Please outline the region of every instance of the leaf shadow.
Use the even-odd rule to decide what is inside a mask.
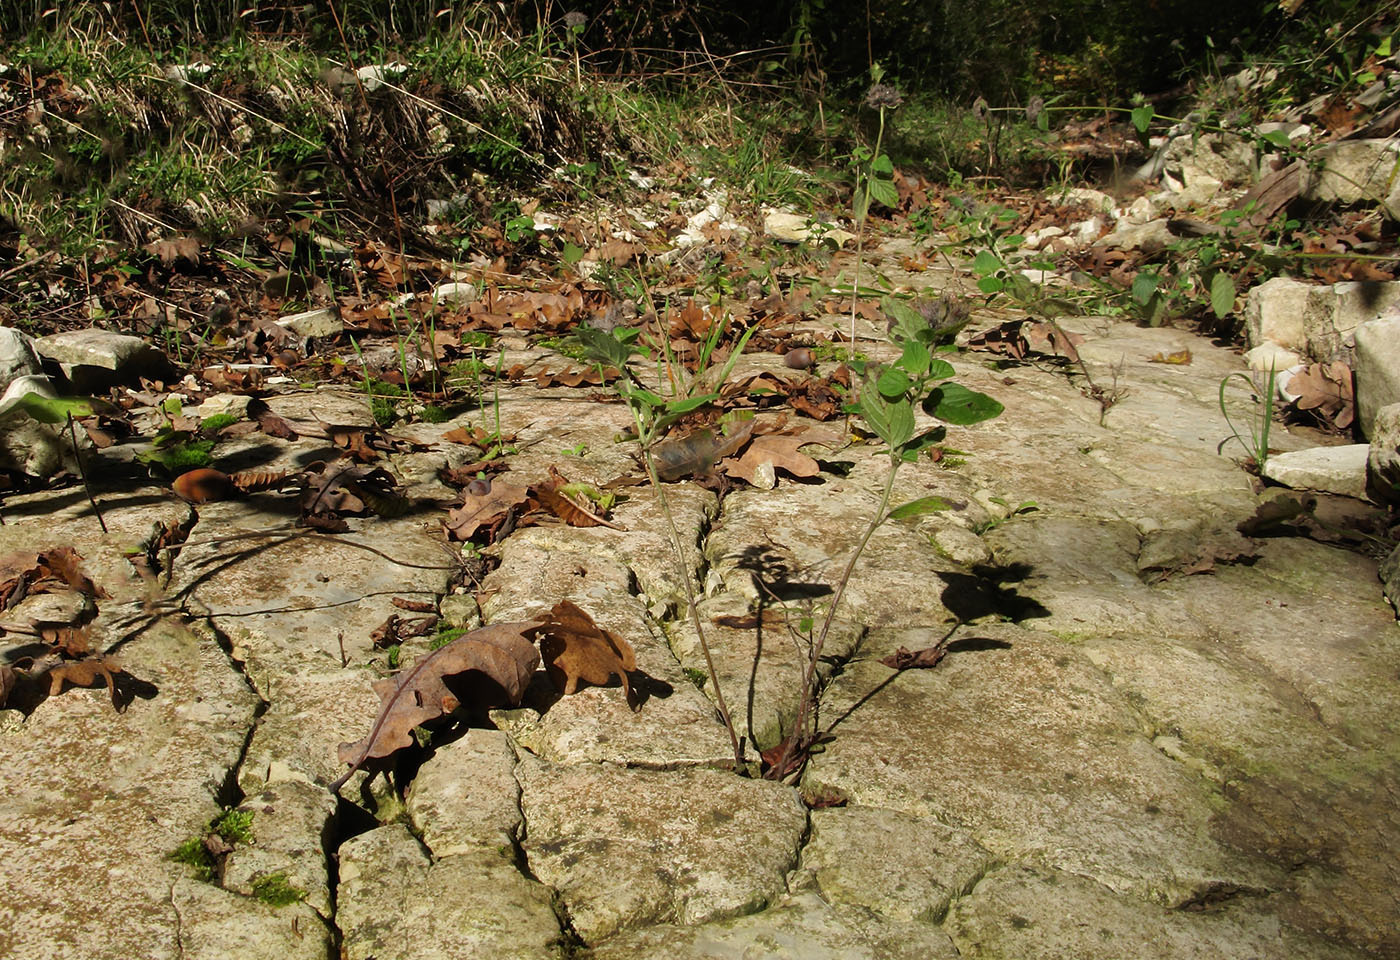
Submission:
[[[940,597],[942,604],[962,623],[972,622],[991,615],[1019,624],[1023,620],[1050,616],[1051,611],[1035,599],[1019,594],[1013,585],[1021,583],[1028,579],[1034,569],[1031,565],[1018,563],[1006,565],[983,564],[974,566],[969,573],[938,573],[946,585]]]

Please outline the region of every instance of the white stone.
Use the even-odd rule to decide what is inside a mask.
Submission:
[[[1355,330],[1355,371],[1357,417],[1364,435],[1372,438],[1375,418],[1382,408],[1400,402],[1400,312],[1393,315],[1359,324]]]
[[[284,316],[274,322],[301,337],[325,337],[338,335],[344,328],[344,324],[340,316],[338,307],[332,306]]]
[[[1269,457],[1263,468],[1264,476],[1289,488],[1338,494],[1362,499],[1366,499],[1366,473],[1370,444],[1352,444],[1338,447],[1318,447]]]
[[[1367,489],[1371,499],[1379,503],[1400,505],[1400,403],[1394,403],[1381,408],[1376,414],[1372,425],[1367,466]]]
[[[0,390],[4,388],[17,377],[42,374],[42,365],[33,346],[33,339],[23,332],[13,328],[0,326]]]
[[[1393,219],[1400,217],[1400,179],[1392,176],[1400,157],[1400,142],[1376,140],[1345,140],[1320,147],[1307,165],[1302,168],[1299,182],[1300,198],[1315,203],[1361,203],[1378,205],[1385,215]]]
[[[1094,246],[1107,248],[1136,249],[1150,255],[1160,252],[1178,240],[1169,230],[1165,220],[1155,220],[1146,223],[1120,222],[1115,230],[1097,241]]]
[[[474,284],[465,282],[450,282],[442,284],[435,288],[432,294],[433,301],[437,303],[447,303],[454,306],[466,306],[480,298],[478,289]]]
[[[372,65],[361,67],[356,71],[356,75],[366,92],[375,92],[386,84],[402,77],[407,71],[407,66],[397,63],[392,63],[383,65]]]
[[[816,239],[832,239],[839,247],[856,238],[854,234],[825,224],[814,222],[811,218],[798,214],[780,211],[772,211],[766,215],[764,222],[764,233],[780,242],[797,244]]]
[[[1379,317],[1400,306],[1400,282],[1372,283],[1346,282],[1329,286],[1308,284],[1288,278],[1274,277],[1247,292],[1244,318],[1249,342],[1256,345],[1271,341],[1320,362],[1350,358],[1346,346],[1346,339],[1362,324]]]
[[[1093,207],[1097,213],[1112,215],[1115,205],[1113,198],[1106,193],[1088,188],[1075,188],[1065,192],[1062,199],[1064,204],[1085,203]]]

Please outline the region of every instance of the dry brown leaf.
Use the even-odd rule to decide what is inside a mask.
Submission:
[[[946,644],[941,643],[912,652],[903,646],[899,647],[896,652],[880,659],[880,663],[894,670],[919,669],[926,669],[935,667],[943,658],[947,650]]]
[[[560,490],[570,482],[551,465],[549,479],[530,488],[532,493],[541,506],[557,516],[569,526],[582,527],[598,526],[605,520],[574,501]]]
[[[1294,405],[1300,410],[1312,411],[1314,415],[1340,429],[1347,429],[1353,421],[1355,412],[1351,369],[1340,360],[1329,364],[1313,364],[1293,377],[1288,384],[1289,390],[1299,395]]]
[[[44,641],[54,647],[55,652],[73,658],[85,657],[91,653],[91,627],[86,625],[82,626],[63,625],[61,626],[44,626],[39,629],[39,634]]]
[[[712,429],[704,428],[680,438],[669,438],[656,444],[651,451],[659,479],[665,482],[675,481],[693,475],[710,473],[720,459],[738,451],[750,437],[754,428],[754,421],[747,421],[729,436],[717,437]]]
[[[490,525],[513,507],[523,503],[529,498],[529,487],[494,480],[490,485],[489,490],[483,494],[464,492],[462,505],[449,511],[446,527],[453,540],[468,540],[480,527]]]
[[[57,696],[63,691],[65,682],[74,686],[86,687],[92,685],[99,677],[103,679],[115,705],[116,695],[114,675],[124,671],[111,657],[99,656],[81,660],[64,661],[51,668],[47,673],[50,680],[49,697]]]
[[[540,645],[546,671],[554,685],[565,695],[574,694],[580,681],[599,686],[608,684],[614,676],[619,678],[629,704],[634,703],[627,673],[636,670],[635,653],[626,641],[597,626],[588,614],[567,599],[559,602],[543,620],[540,632]]]
[[[726,474],[753,484],[756,472],[767,462],[776,470],[782,470],[794,477],[807,478],[815,476],[821,471],[817,461],[808,455],[799,452],[800,447],[813,443],[834,448],[839,442],[839,438],[829,432],[806,426],[787,427],[778,432],[756,435],[740,458],[724,460],[722,465]]]
[[[36,554],[17,552],[0,560],[0,610],[13,606],[32,593],[51,592],[57,589],[70,589],[94,599],[107,597],[106,592],[96,585],[81,569],[82,558],[72,547],[52,547]]]
[[[1160,352],[1149,358],[1148,362],[1178,365],[1186,365],[1191,363],[1193,358],[1190,349],[1183,349],[1167,354]]]
[[[20,673],[10,666],[0,665],[0,708],[4,707],[9,695],[17,684]]]
[[[157,257],[167,266],[179,259],[185,260],[192,264],[198,264],[200,257],[200,243],[193,237],[181,237],[174,239],[159,240],[148,244],[143,248],[149,253]]]
[[[238,489],[228,475],[221,470],[206,466],[180,474],[171,485],[171,490],[175,492],[176,497],[191,504],[212,504],[219,501],[230,500],[238,495]]]
[[[540,654],[527,637],[540,627],[538,620],[488,625],[469,633],[418,659],[397,675],[376,681],[372,686],[381,699],[380,709],[368,735],[359,741],[340,744],[338,756],[350,768],[329,787],[335,793],[367,760],[385,757],[413,743],[413,728],[453,712],[461,704],[444,679],[476,670],[501,688],[498,696],[478,705],[518,705],[540,660]]]

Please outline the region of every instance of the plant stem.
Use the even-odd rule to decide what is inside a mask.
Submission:
[[[103,533],[109,533],[103,518],[100,510],[91,492],[82,459],[82,454],[77,444],[73,418],[71,412],[66,417],[75,459],[84,488],[85,492]]]
[[[885,110],[882,106],[879,110],[879,126],[874,153],[864,176],[867,180],[864,210],[857,219],[857,245],[852,297],[850,327],[850,338],[848,346],[848,362],[853,361],[855,351],[857,302],[861,267],[863,259],[864,226],[868,215],[870,200],[869,185],[868,181],[874,178],[873,165],[880,155],[885,117]],[[860,182],[857,178],[857,203],[860,203],[859,196]]]
[[[816,699],[815,687],[816,673],[823,647],[856,564],[874,532],[884,521],[900,461],[897,453],[892,452],[890,466],[877,510],[861,538],[856,545],[839,580],[828,611],[810,654],[804,677],[798,715],[791,734],[787,739],[785,749],[775,769],[782,770],[786,768],[805,730],[809,712]]]
[[[642,451],[650,483],[661,505],[672,540],[672,546],[678,572],[684,585],[691,618],[707,667],[714,691],[716,705],[730,738],[735,760],[735,772],[741,772],[745,766],[742,747],[722,693],[716,668],[703,630],[689,569],[686,565],[681,540],[663,487],[660,482],[648,447],[644,445]]]

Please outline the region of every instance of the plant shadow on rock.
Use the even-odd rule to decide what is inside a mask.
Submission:
[[[787,603],[813,600],[830,595],[833,591],[830,585],[808,579],[805,571],[797,567],[776,548],[752,545],[739,552],[735,560],[736,569],[745,570],[750,574],[759,592],[761,605],[766,605],[770,602]]]
[[[1034,568],[1027,564],[1011,564],[1003,566],[983,564],[972,567],[970,573],[940,573],[939,577],[945,581],[946,586],[940,598],[943,605],[962,623],[972,622],[989,615],[1017,623],[1023,620],[1050,616],[1051,611],[1034,599],[1018,594],[1015,588],[1006,585],[1021,583],[1029,577]]]

